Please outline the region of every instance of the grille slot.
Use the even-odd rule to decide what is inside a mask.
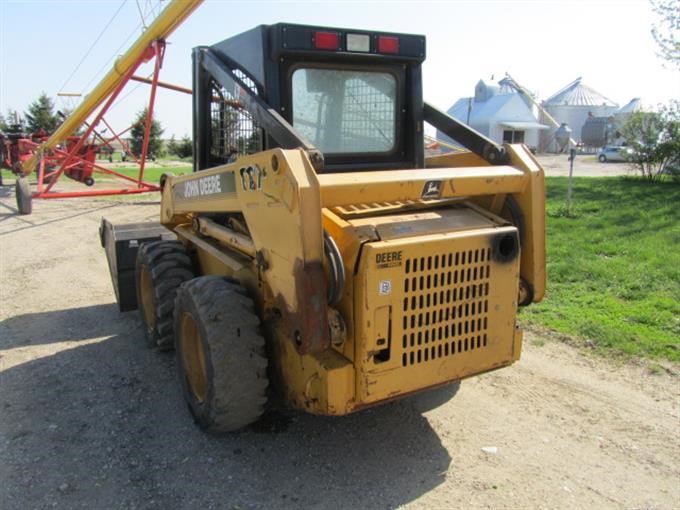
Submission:
[[[488,343],[489,284],[491,269],[491,248],[481,248],[406,259],[404,266],[402,317],[402,366],[411,366],[465,353],[486,347]]]

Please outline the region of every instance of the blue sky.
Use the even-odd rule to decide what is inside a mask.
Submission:
[[[283,21],[308,24],[424,34],[427,38],[427,59],[423,67],[425,100],[445,110],[460,97],[471,95],[478,79],[500,78],[507,72],[543,100],[581,75],[583,82],[621,105],[638,96],[651,106],[680,96],[680,71],[664,69],[649,30],[656,18],[647,0],[495,1],[213,1],[208,0],[170,37],[161,80],[191,87],[191,47],[209,45],[257,25]],[[4,115],[9,107],[21,111],[43,91],[54,98],[59,91],[87,93],[108,69],[113,55],[123,53],[141,31],[140,7],[151,19],[158,10],[158,0],[27,0],[0,0],[0,110]],[[161,91],[156,110],[168,136],[191,134],[191,98],[174,92]],[[124,128],[147,100],[147,86],[131,86],[108,117],[116,128]],[[121,10],[107,31],[101,31],[117,10]],[[57,108],[69,106],[70,100],[56,99]],[[88,50],[89,54],[70,80],[66,82]]]

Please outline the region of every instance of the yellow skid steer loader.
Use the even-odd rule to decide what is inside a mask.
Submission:
[[[425,58],[424,36],[284,24],[259,27],[193,53],[193,115],[194,173],[162,178],[161,226],[102,224],[101,232],[121,310],[139,308],[153,347],[177,350],[179,372],[187,402],[197,422],[208,431],[234,431],[259,419],[269,398],[278,395],[295,408],[319,415],[341,415],[424,391],[439,391],[451,397],[462,379],[510,365],[520,357],[522,334],[516,323],[518,307],[541,300],[545,287],[544,177],[542,169],[524,145],[499,145],[422,101],[421,65]],[[468,149],[425,158],[424,122]]]

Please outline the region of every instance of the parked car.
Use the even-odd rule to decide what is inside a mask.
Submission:
[[[614,162],[620,162],[627,161],[632,154],[632,150],[628,147],[624,146],[612,146],[608,147],[604,147],[599,151],[598,156],[598,160],[603,163],[611,161]]]

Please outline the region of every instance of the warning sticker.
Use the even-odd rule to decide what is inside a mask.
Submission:
[[[378,290],[380,295],[387,295],[391,294],[392,287],[391,280],[382,280],[379,282],[379,286]]]

